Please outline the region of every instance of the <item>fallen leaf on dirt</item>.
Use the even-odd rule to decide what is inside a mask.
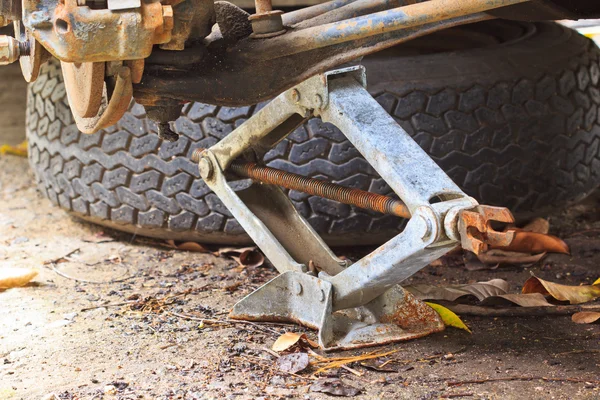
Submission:
[[[599,297],[600,297],[600,285],[569,286],[545,281],[535,276],[533,276],[525,282],[521,293],[540,293],[544,295],[550,295],[555,299],[561,301],[567,301],[571,304],[579,304],[591,301]]]
[[[173,240],[167,240],[166,242],[169,247],[175,248],[179,250],[194,252],[203,253],[210,253],[211,251],[206,248],[198,243],[194,242],[187,242],[177,243]]]
[[[236,254],[240,255],[246,251],[256,250],[256,246],[253,246],[249,247],[244,247],[240,248],[232,247],[227,247],[219,248],[216,252],[212,253],[216,256],[219,256],[232,254]]]
[[[600,320],[600,312],[588,312],[584,311],[582,312],[578,312],[572,315],[572,321],[579,324],[590,324]]]
[[[509,283],[501,279],[493,279],[486,282],[478,282],[473,284],[459,285],[455,285],[443,287],[422,284],[416,285],[410,285],[403,288],[407,290],[420,300],[439,300],[454,301],[464,296],[474,296],[480,301],[488,297],[506,294],[509,288]]]
[[[305,333],[301,334],[292,332],[286,332],[278,338],[272,346],[272,350],[277,352],[281,352],[287,350],[296,344],[301,340],[306,343],[311,347],[316,348],[318,347],[318,344],[308,338]]]
[[[104,232],[100,232],[95,234],[86,236],[82,239],[82,241],[90,243],[100,243],[111,242],[116,241],[116,239],[105,235]]]
[[[282,371],[290,373],[296,373],[301,371],[305,369],[309,364],[309,358],[307,353],[294,353],[290,354],[284,355],[277,359],[278,368]]]
[[[530,293],[528,294],[508,294],[489,297],[480,302],[480,306],[493,306],[516,305],[523,307],[533,307],[554,306],[546,300],[545,296],[539,293]]]
[[[29,282],[36,276],[38,275],[38,271],[30,269],[18,268],[0,268],[0,289],[5,289],[19,287],[26,285]]]
[[[504,264],[534,264],[543,258],[547,253],[545,252],[537,254],[530,254],[496,249],[492,249],[484,253],[479,254],[478,258],[482,263],[495,265]]]
[[[5,154],[9,154],[18,156],[23,157],[27,157],[28,152],[27,151],[27,141],[24,141],[18,145],[14,146],[6,144],[0,146],[0,154],[4,155]]]
[[[238,268],[241,269],[245,267],[258,267],[264,264],[265,259],[263,254],[255,247],[246,247],[240,248],[228,247],[224,247],[226,248],[221,248],[217,251],[213,253],[216,256],[227,256],[237,261],[239,265]]]
[[[336,378],[322,378],[313,383],[310,387],[310,392],[316,392],[325,393],[336,396],[351,397],[358,395],[361,391],[361,390],[352,386],[348,385],[344,383],[340,380]]]
[[[521,228],[524,231],[531,232],[535,232],[544,234],[548,234],[549,232],[550,226],[549,221],[543,218],[535,218]]]
[[[478,257],[488,253],[481,253],[480,255],[476,255],[471,252],[464,252],[463,259],[463,264],[465,269],[469,271],[492,270],[496,269],[501,265],[498,263],[494,264],[490,262],[485,262]]]
[[[265,259],[262,253],[255,249],[253,250],[246,250],[239,256],[239,260],[241,264],[247,267],[258,267],[264,264]]]
[[[529,232],[516,229],[514,237],[509,246],[503,247],[493,247],[495,248],[514,252],[529,253],[535,254],[545,252],[569,254],[570,251],[568,245],[561,239],[555,236],[533,232]]]
[[[469,333],[473,333],[471,331],[464,323],[456,314],[445,307],[434,303],[426,302],[426,304],[435,310],[439,314],[443,321],[445,325],[468,331]]]
[[[597,285],[600,284],[600,278],[599,278],[595,281],[594,281],[593,285]]]

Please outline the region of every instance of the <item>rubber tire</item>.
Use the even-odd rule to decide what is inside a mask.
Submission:
[[[480,47],[464,48],[446,52],[424,45],[410,49],[398,47],[363,60],[368,72],[369,90],[382,105],[466,193],[486,204],[507,206],[521,215],[537,214],[579,200],[600,184],[600,86],[599,50],[591,41],[571,30],[554,23],[531,23],[496,21],[461,28],[476,32],[511,32],[517,36],[508,42]],[[38,80],[29,87],[27,116],[30,162],[42,192],[54,203],[84,219],[124,231],[161,238],[219,243],[247,243],[243,229],[198,176],[198,169],[189,159],[194,148],[211,146],[258,110],[260,106],[230,108],[194,103],[186,105],[174,125],[182,137],[175,143],[161,143],[140,105],[134,105],[116,126],[93,135],[80,134],[73,122],[58,65],[52,61],[44,66]],[[313,118],[267,154],[268,165],[293,172],[332,180],[341,184],[385,194],[391,191],[338,130]],[[374,244],[396,234],[404,222],[397,218],[376,214],[301,193],[289,193],[296,207],[328,242],[335,245]]]

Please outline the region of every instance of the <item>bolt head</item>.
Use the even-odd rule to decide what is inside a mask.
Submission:
[[[293,286],[293,290],[294,294],[299,296],[302,294],[303,290],[303,288],[300,282],[294,282]]]
[[[323,99],[321,95],[317,94],[315,96],[315,106],[317,109],[321,109],[323,105]]]
[[[326,298],[325,292],[322,288],[320,291],[319,297],[319,301],[321,302],[324,302]]]
[[[201,177],[206,180],[211,178],[214,172],[212,162],[206,157],[202,157],[199,163],[199,168]]]
[[[297,103],[300,101],[301,95],[300,97],[300,93],[297,89],[293,89],[291,93],[291,97],[294,102]]]

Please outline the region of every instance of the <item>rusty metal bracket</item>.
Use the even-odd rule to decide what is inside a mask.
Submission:
[[[460,244],[460,236],[457,226],[460,213],[477,206],[477,202],[463,193],[450,179],[367,92],[364,67],[351,67],[315,76],[281,94],[251,118],[211,148],[194,154],[203,178],[274,265],[282,274],[239,302],[230,313],[232,318],[256,320],[279,320],[294,321],[319,330],[319,342],[324,349],[354,348],[408,339],[439,331],[443,326],[435,313],[405,293],[397,284]],[[337,126],[401,199],[410,218],[403,232],[351,266],[339,259],[295,209],[286,195],[264,175],[266,171],[250,176],[262,182],[235,193],[227,184],[227,175],[233,173],[244,175],[239,158],[258,158],[290,133],[307,118],[316,116]],[[348,193],[337,187],[322,187],[337,191],[329,195],[342,199]]]
[[[506,231],[502,232],[494,230],[491,225],[492,221],[500,222],[510,224],[515,222],[514,218],[508,209],[501,207],[479,206],[471,210],[464,210],[460,212],[458,223],[458,231],[462,241],[462,245],[463,249],[479,254],[488,250],[489,246],[498,247],[508,247],[512,242],[515,235],[514,231]]]
[[[170,5],[163,5],[157,1],[142,0],[140,7],[114,12],[109,9],[95,9],[79,4],[78,0],[23,0],[23,24],[36,40],[59,60],[72,63],[127,60],[144,59],[150,55],[154,44],[168,43],[171,39],[171,31],[173,27],[173,13]]]

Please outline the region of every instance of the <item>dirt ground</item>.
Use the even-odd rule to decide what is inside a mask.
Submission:
[[[309,391],[311,372],[301,372],[299,378],[278,372],[274,357],[266,351],[285,330],[304,332],[314,339],[314,332],[294,326],[207,323],[176,317],[176,313],[223,321],[234,303],[277,274],[270,265],[239,270],[234,259],[170,249],[161,242],[99,228],[72,218],[38,194],[26,159],[13,156],[0,156],[0,265],[38,268],[39,276],[27,287],[0,292],[0,399],[37,399],[54,392],[60,399],[234,399],[279,398],[324,399],[330,396]],[[352,367],[363,375],[358,377],[343,369],[329,371],[329,375],[362,390],[356,399],[429,399],[447,398],[490,399],[600,399],[600,325],[577,325],[567,316],[515,318],[462,317],[474,334],[452,328],[422,339],[381,347],[375,351],[397,350],[387,367],[396,372],[375,372],[355,363]],[[600,193],[581,204],[549,217],[554,231],[572,246],[572,256],[552,255],[528,268],[517,266],[469,272],[463,266],[427,267],[410,280],[435,284],[463,283],[500,278],[509,281],[515,293],[532,272],[541,278],[565,284],[590,283],[600,276]],[[19,143],[23,137],[23,126],[18,124],[24,112],[24,88],[16,76],[2,79],[2,98],[0,143]],[[366,249],[336,249],[340,255],[358,255]],[[481,380],[481,383],[456,385],[452,382]],[[337,354],[365,354],[371,349]]]

